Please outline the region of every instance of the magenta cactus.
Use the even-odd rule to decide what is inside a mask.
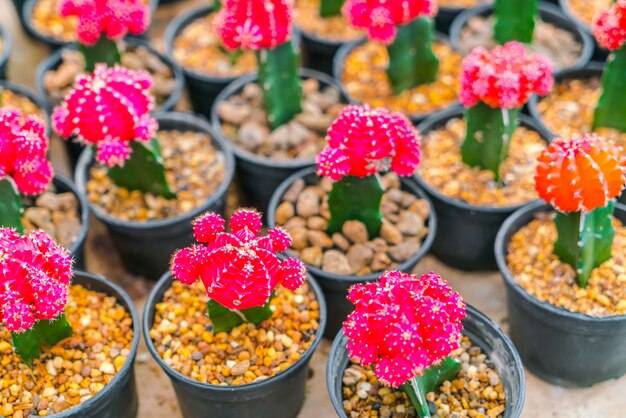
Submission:
[[[40,354],[42,345],[51,345],[71,335],[71,329],[63,313],[67,301],[68,289],[72,276],[72,262],[67,250],[59,246],[43,231],[32,232],[28,235],[20,235],[14,229],[0,228],[0,317],[3,323],[12,334],[14,347],[17,353],[25,362],[29,363]]]
[[[288,258],[281,261],[275,253],[285,251],[291,244],[291,238],[288,233],[279,228],[273,229],[266,236],[258,237],[262,226],[261,217],[255,210],[239,209],[232,216],[230,221],[231,233],[225,232],[225,220],[217,213],[207,213],[197,218],[193,223],[195,236],[198,241],[207,245],[198,244],[176,251],[171,262],[171,270],[175,278],[186,284],[194,284],[199,278],[203,283],[210,299],[208,308],[215,332],[225,331],[244,322],[258,323],[270,317],[269,303],[277,285],[282,284],[286,289],[295,290],[303,284],[305,277],[305,268],[299,260]]]

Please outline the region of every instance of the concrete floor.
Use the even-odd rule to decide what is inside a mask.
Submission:
[[[527,372],[526,401],[522,418],[626,418],[626,377],[602,383],[586,389],[565,389],[548,384]],[[419,273],[434,271],[440,274],[450,282],[454,289],[460,292],[466,300],[506,328],[507,324],[504,288],[498,272],[466,273],[451,269],[430,256],[421,261],[414,272]],[[181,418],[173,391],[167,378],[147,352],[142,342],[136,365],[140,402],[139,418]],[[87,246],[87,267],[89,271],[100,273],[121,284],[131,293],[141,310],[150,283],[140,278],[132,276],[119,267],[119,260],[103,227],[93,218]],[[10,0],[0,0],[0,23],[10,30],[14,41],[9,73],[10,80],[34,89],[34,76],[36,67],[49,53],[46,47],[28,38],[21,29]],[[307,398],[299,418],[328,418],[336,416],[327,395],[325,383],[325,364],[330,342],[324,341],[313,358],[312,365],[313,373],[307,387]],[[180,12],[197,4],[203,4],[203,0],[186,0],[177,4],[160,6],[153,35],[155,45],[160,46],[159,36],[169,19]],[[53,161],[58,172],[68,174],[63,145],[54,140],[52,148]]]

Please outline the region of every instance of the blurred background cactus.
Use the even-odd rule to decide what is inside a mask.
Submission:
[[[538,16],[538,0],[495,0],[495,13],[496,19],[494,31],[495,40],[502,45],[512,41],[516,41],[528,44],[532,43],[534,32],[535,20]]]

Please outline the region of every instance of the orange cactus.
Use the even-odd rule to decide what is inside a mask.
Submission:
[[[547,149],[539,157],[535,178],[535,187],[540,197],[545,200],[561,212],[589,212],[597,208],[606,206],[610,200],[618,196],[623,189],[626,182],[626,158],[621,147],[596,135],[588,134],[582,137],[576,136],[571,140],[555,138]]]

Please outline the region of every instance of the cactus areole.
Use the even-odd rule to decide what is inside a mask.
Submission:
[[[263,92],[264,105],[267,112],[270,125],[275,128],[287,123],[296,115],[302,111],[302,89],[299,73],[299,56],[290,40],[293,20],[293,5],[291,0],[226,0],[216,17],[216,30],[226,48],[232,51],[240,49],[256,51],[258,67],[259,84]]]
[[[279,228],[271,229],[266,236],[258,236],[262,226],[261,215],[254,210],[238,209],[232,216],[230,220],[231,233],[225,232],[225,220],[217,213],[207,213],[195,219],[193,223],[194,236],[199,243],[177,251],[171,260],[171,270],[174,277],[183,283],[190,285],[201,279],[209,296],[208,309],[214,332],[227,331],[236,326],[246,322],[257,324],[273,316],[270,305],[276,286],[280,284],[289,290],[295,290],[303,284],[306,273],[304,265],[298,259],[288,258],[281,261],[275,253],[285,251],[291,244],[291,237],[287,232]]]
[[[8,227],[15,228],[19,233],[24,231],[21,219],[23,214],[22,201],[22,195],[36,195],[44,192],[52,180],[53,176],[53,169],[46,156],[48,149],[48,139],[45,134],[45,124],[36,116],[25,116],[15,109],[3,107],[0,111],[0,227]]]
[[[521,108],[533,94],[546,95],[553,87],[552,66],[547,60],[537,54],[527,53],[522,43],[510,42],[505,45],[497,47],[489,51],[483,48],[475,48],[463,61],[460,100],[466,109],[465,114],[467,129],[465,139],[461,147],[462,160],[465,164],[492,171],[497,182],[500,176],[500,165],[507,156],[511,138],[518,125],[518,116]]]
[[[626,0],[617,0],[608,11],[601,12],[597,17],[594,23],[593,32],[600,46],[612,51],[604,70],[602,80],[602,93],[595,110],[592,128],[595,129],[600,127],[616,129],[621,132],[626,132],[626,84]]]
[[[5,327],[11,332],[15,353],[30,366],[33,360],[40,356],[42,347],[51,347],[60,341],[72,335],[72,330],[64,315],[64,309],[67,302],[68,289],[72,276],[72,261],[66,250],[54,243],[44,231],[33,232],[28,235],[21,235],[13,229],[0,227],[0,318]]]
[[[614,232],[612,222],[614,207],[614,198],[620,194],[626,181],[626,159],[622,148],[609,141],[594,135],[589,134],[583,137],[575,137],[570,141],[555,137],[550,146],[540,155],[535,177],[537,193],[557,210],[555,220],[558,236],[554,246],[554,253],[564,262],[571,265],[576,272],[579,286],[583,288],[587,285],[593,269],[610,258]]]
[[[359,220],[366,225],[370,238],[377,237],[382,223],[380,208],[383,190],[377,173],[391,170],[402,176],[411,176],[421,160],[420,135],[404,115],[382,109],[373,109],[366,105],[345,107],[328,129],[326,146],[316,158],[318,174],[329,178],[334,182],[328,197],[330,216],[328,227],[329,234],[339,231],[347,220]]]
[[[165,170],[158,142],[155,138],[158,127],[156,120],[151,117],[150,112],[154,106],[154,100],[148,90],[153,83],[148,73],[141,71],[134,72],[118,66],[110,67],[99,64],[91,75],[78,77],[73,88],[65,98],[63,103],[54,109],[52,117],[54,130],[63,138],[74,138],[81,143],[93,145],[97,160],[109,167],[108,175],[114,183],[129,190],[138,190],[152,193],[173,199],[176,195],[170,190],[165,175]]]
[[[395,1],[377,0],[347,0],[344,5],[342,11],[347,20],[354,26],[366,30],[369,39],[386,44],[389,57],[388,78],[396,94],[417,86],[435,81],[439,67],[439,61],[433,51],[432,47],[434,36],[434,25],[432,17],[437,14],[437,5],[435,0],[399,0]]]
[[[432,272],[419,277],[400,272],[392,271],[382,275],[378,282],[355,285],[349,292],[348,298],[356,307],[343,324],[346,337],[350,340],[347,346],[349,356],[364,366],[373,365],[374,373],[383,385],[404,389],[420,417],[431,417],[425,395],[436,389],[447,380],[452,381],[461,369],[461,362],[448,356],[459,347],[463,320],[466,315],[465,305],[460,295],[452,290],[440,276]]]
[[[80,44],[79,48],[85,59],[85,70],[90,72],[95,69],[96,64],[101,63],[111,66],[121,63],[121,57],[116,42],[124,37],[128,33],[139,35],[146,30],[150,22],[150,12],[148,6],[141,0],[61,0],[58,4],[58,12],[60,16],[65,17],[74,16],[78,18],[77,37]]]

